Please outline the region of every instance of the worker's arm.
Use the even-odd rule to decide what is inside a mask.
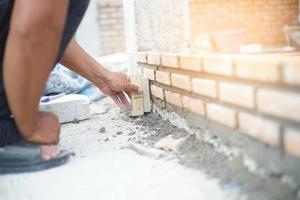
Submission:
[[[83,76],[89,80],[105,93],[110,96],[111,96],[115,103],[121,107],[130,109],[130,105],[125,96],[123,92],[129,93],[138,90],[137,86],[130,84],[130,83],[126,75],[122,73],[112,72],[106,69],[84,51],[74,39],[72,39],[67,48],[60,62],[62,64],[70,69],[75,72]]]
[[[42,113],[38,111],[39,101],[42,94],[49,74],[54,64],[60,44],[65,22],[68,5],[68,0],[15,0],[11,21],[9,33],[6,46],[4,58],[4,83],[9,105],[18,127],[22,135],[26,140],[37,143],[51,144],[58,142],[59,129],[59,125],[56,118],[52,115],[48,113]]]

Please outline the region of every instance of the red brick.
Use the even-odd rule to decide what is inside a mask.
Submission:
[[[203,63],[204,71],[215,74],[229,76],[233,76],[233,60],[231,55],[223,54],[216,54],[214,55],[204,55],[203,59]]]
[[[171,85],[170,73],[169,72],[157,71],[156,72],[156,81],[157,81],[166,85]]]
[[[179,59],[180,59],[180,68],[187,70],[196,71],[201,71],[202,69],[202,57],[199,55],[181,55]]]
[[[219,85],[219,96],[220,100],[230,103],[249,108],[254,108],[254,87],[252,86],[234,83],[224,82],[220,82]]]
[[[155,52],[152,52],[148,53],[148,64],[155,65],[159,66],[160,64],[160,53]]]
[[[192,83],[193,92],[201,95],[210,97],[215,98],[217,97],[217,85],[215,80],[200,78],[193,78]]]
[[[270,82],[278,82],[280,79],[280,66],[281,68],[283,62],[281,58],[276,58],[268,56],[241,56],[236,59],[236,76],[243,79],[255,80],[259,81]]]
[[[286,128],[284,134],[284,145],[286,152],[290,153],[291,154],[300,158],[300,130],[298,129],[299,130],[292,128]]]
[[[296,93],[282,91],[265,89],[259,89],[257,95],[257,106],[259,111],[268,114],[289,119],[300,122],[300,94]]]
[[[164,100],[164,94],[163,89],[154,85],[151,85],[150,90],[151,88],[151,94],[156,97],[162,100]]]
[[[151,80],[155,80],[155,71],[153,69],[143,68],[143,76]]]
[[[174,68],[179,68],[178,58],[178,54],[172,53],[164,53],[160,56],[162,56],[162,66]]]
[[[182,104],[181,95],[177,93],[171,92],[166,90],[165,93],[165,95],[167,103],[169,103],[177,106],[182,107]]]
[[[243,112],[239,114],[239,127],[240,131],[252,137],[260,140],[266,143],[274,146],[278,146],[280,143],[280,125],[277,123],[273,121],[251,114]]]
[[[236,111],[230,108],[229,108],[219,105],[211,103],[208,103],[206,109],[207,113],[207,117],[212,120],[229,127],[232,128],[236,128],[237,126]]]
[[[191,81],[189,76],[181,74],[172,73],[171,76],[172,86],[185,90],[190,91],[192,90],[191,85]]]

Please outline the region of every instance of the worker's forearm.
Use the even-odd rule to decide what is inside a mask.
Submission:
[[[58,0],[54,3],[49,0],[42,2],[38,0],[33,0],[23,1],[16,1],[12,17],[11,26],[6,45],[4,60],[4,78],[5,88],[10,108],[23,137],[29,139],[37,127],[38,123],[38,107],[40,98],[42,94],[49,74],[54,64],[60,44],[68,2],[67,0]],[[27,4],[32,4],[31,6]]]
[[[110,72],[102,66],[93,58],[84,51],[75,40],[76,39],[72,39],[72,40],[69,44],[61,60],[60,61],[61,64],[67,67],[71,70],[81,75],[96,85],[99,86],[103,85],[108,80],[110,76]]]

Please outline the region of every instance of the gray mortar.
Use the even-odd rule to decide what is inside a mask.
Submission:
[[[174,138],[182,137],[192,132],[192,136],[184,146],[179,156],[178,154],[179,163],[193,169],[199,169],[211,176],[220,179],[224,188],[231,188],[234,190],[240,190],[246,194],[250,200],[292,200],[297,199],[297,190],[290,186],[294,184],[285,184],[285,182],[293,182],[282,173],[266,173],[266,171],[257,167],[256,163],[252,160],[248,158],[246,159],[240,152],[233,148],[227,148],[227,146],[221,144],[218,136],[214,135],[208,139],[206,135],[210,135],[206,129],[194,129],[189,127],[187,122],[174,113],[169,113],[168,120],[164,120],[159,113],[151,113],[142,117],[134,118],[130,117],[128,113],[124,112],[120,115],[123,120],[128,121],[140,126],[138,130],[146,130],[131,140],[152,147],[155,142],[168,135],[173,135]],[[179,129],[177,126],[183,127]]]

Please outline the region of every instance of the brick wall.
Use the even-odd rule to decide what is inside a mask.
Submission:
[[[141,52],[137,55],[139,64],[142,68],[143,75],[151,80],[151,93],[153,99],[158,99],[179,108],[183,111],[193,113],[223,126],[227,127],[268,146],[278,148],[289,154],[300,158],[300,62],[299,53],[287,54],[276,54],[276,56],[269,54],[259,55],[220,54],[216,53],[184,54],[149,52]]]
[[[124,52],[125,50],[125,45],[124,26],[123,7],[122,0],[100,0],[98,4],[98,19],[100,30],[100,39],[101,43],[100,45],[102,54],[107,54],[119,52]]]
[[[266,45],[286,44],[282,31],[282,27],[286,24],[294,23],[297,21],[298,11],[298,0],[212,0],[190,0],[190,6],[191,29],[192,39],[192,44],[194,44],[197,39],[201,34],[206,33],[223,30],[246,29],[246,43],[260,43]]]

